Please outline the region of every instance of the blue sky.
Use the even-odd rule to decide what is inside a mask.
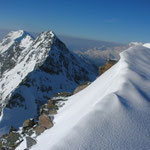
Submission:
[[[99,40],[113,41],[125,43],[132,41],[150,42],[150,0],[0,0],[0,28],[9,29],[23,29],[28,31],[39,32],[46,30],[53,30],[57,34],[73,36]]]

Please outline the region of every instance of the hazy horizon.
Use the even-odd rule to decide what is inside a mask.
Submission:
[[[150,10],[149,11],[150,2],[145,0],[142,1],[138,0],[126,1],[112,0],[101,1],[97,0],[76,1],[68,0],[62,1],[54,0],[56,1],[48,0],[43,1],[37,0],[30,0],[24,1],[16,0],[12,1],[8,0],[9,1],[1,1],[0,10],[0,15],[1,21],[0,28],[9,29],[16,29],[14,30],[22,29],[27,31],[38,32],[48,30],[52,30],[58,35],[66,35],[72,37],[76,37],[97,40],[107,41],[111,41],[123,43],[129,43],[130,41],[145,42],[149,42],[150,36],[149,38],[150,32],[149,28],[150,24],[150,20],[149,16]]]
[[[110,41],[97,40],[84,38],[70,36],[68,35],[57,35],[59,39],[63,41],[67,46],[69,49],[74,51],[75,50],[85,50],[96,47],[99,47],[103,45],[109,47],[124,45],[126,44],[122,43]],[[0,27],[0,42],[10,31],[14,31],[14,29],[1,29]],[[39,34],[39,33],[28,31],[26,32],[28,32],[35,37]]]

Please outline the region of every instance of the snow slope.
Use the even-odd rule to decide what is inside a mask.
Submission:
[[[101,76],[95,80],[92,84],[85,89],[71,97],[66,103],[64,107],[60,109],[54,120],[54,127],[44,132],[41,136],[37,137],[37,145],[33,146],[31,150],[101,150],[149,150],[150,146],[150,77],[150,49],[142,46],[135,46],[121,53],[121,58],[119,62]],[[16,150],[21,150],[25,148],[26,145],[24,141]]]
[[[19,30],[17,31],[13,31],[9,32],[5,38],[4,38],[0,44],[0,53],[3,53],[7,50],[16,42],[21,42],[19,41],[23,39],[21,38],[23,38],[29,33],[22,31],[24,30]]]
[[[142,45],[145,47],[150,48],[150,43],[146,43]]]

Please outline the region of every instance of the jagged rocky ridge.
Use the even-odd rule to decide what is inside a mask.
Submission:
[[[1,102],[0,100],[1,110],[3,107],[3,115],[1,115],[0,130],[1,135],[10,129],[11,124],[16,128],[22,125],[23,121],[32,117],[36,119],[37,115],[37,111],[39,107],[49,99],[55,93],[61,92],[63,91],[72,92],[77,85],[82,83],[86,81],[91,81],[95,79],[96,75],[95,69],[92,65],[88,64],[76,55],[69,51],[65,45],[65,44],[60,41],[52,31],[45,32],[41,33],[35,40],[30,34],[21,30],[9,33],[7,37],[4,39],[0,45],[7,47],[7,49],[0,48],[1,67],[0,68],[1,74],[0,78],[1,96]],[[11,41],[11,44],[8,42]]]

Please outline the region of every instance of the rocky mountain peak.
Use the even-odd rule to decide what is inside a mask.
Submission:
[[[7,48],[4,54],[0,54],[0,60],[2,65],[1,70],[2,75],[0,77],[1,98],[0,105],[0,111],[2,111],[3,117],[0,122],[0,126],[2,126],[8,121],[6,115],[10,116],[14,123],[10,121],[7,123],[6,132],[12,124],[17,129],[23,122],[25,120],[32,117],[36,119],[38,108],[54,95],[53,94],[60,92],[72,92],[78,84],[80,84],[86,81],[93,81],[97,75],[93,71],[93,67],[88,64],[74,53],[69,51],[68,49],[62,41],[58,39],[56,35],[51,31],[43,32],[36,37],[35,39],[24,31],[18,31],[10,34],[15,34],[15,37],[11,46],[10,47],[6,44]]]

